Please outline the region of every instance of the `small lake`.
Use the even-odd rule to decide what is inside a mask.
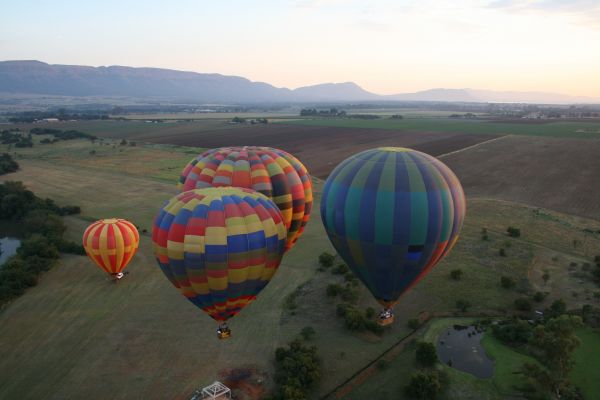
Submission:
[[[22,242],[18,239],[10,237],[4,237],[0,239],[0,266],[4,264],[8,258],[16,254],[17,249]]]
[[[438,337],[438,341],[436,347],[438,357],[440,361],[454,368],[471,374],[479,378],[491,378],[494,370],[494,361],[487,356],[484,349],[481,344],[481,340],[484,334],[483,330],[479,332],[475,326],[465,326],[455,325],[445,331]]]

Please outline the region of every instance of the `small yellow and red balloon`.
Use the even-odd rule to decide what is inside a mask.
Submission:
[[[85,231],[83,235],[83,245],[88,256],[94,263],[104,271],[112,276],[117,280],[123,277],[123,270],[131,260],[137,251],[139,244],[139,234],[135,226],[129,221],[122,219],[110,218],[112,219],[102,219],[91,224]]]

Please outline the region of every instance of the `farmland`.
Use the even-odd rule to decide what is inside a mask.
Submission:
[[[310,398],[322,397],[409,332],[406,322],[424,312],[454,314],[456,299],[469,299],[472,314],[504,315],[511,312],[514,300],[533,290],[546,289],[552,292],[541,308],[560,296],[573,308],[591,302],[595,284],[586,276],[583,265],[600,252],[600,224],[594,207],[597,191],[576,192],[575,188],[593,182],[598,141],[448,132],[426,132],[357,128],[326,128],[298,125],[232,126],[223,121],[156,124],[130,121],[100,121],[61,123],[60,129],[77,129],[103,137],[102,141],[75,140],[12,150],[22,170],[2,177],[6,180],[19,180],[36,193],[61,203],[81,205],[82,215],[67,218],[68,237],[77,241],[89,220],[113,216],[127,218],[146,231],[162,202],[176,193],[174,184],[183,166],[203,148],[239,144],[269,145],[286,149],[300,158],[314,175],[324,178],[340,160],[361,149],[387,145],[412,147],[440,156],[461,177],[468,196],[468,213],[460,240],[452,253],[399,302],[396,324],[381,336],[349,332],[334,311],[339,300],[325,296],[327,285],[341,278],[318,268],[317,257],[323,251],[333,252],[319,219],[320,182],[316,180],[316,205],[304,236],[285,257],[279,272],[257,300],[232,321],[233,339],[220,343],[214,336],[214,322],[183,299],[164,277],[155,264],[148,235],[142,234],[140,251],[130,267],[131,274],[120,285],[113,285],[83,256],[63,256],[59,266],[44,275],[38,285],[0,312],[0,398],[24,397],[67,398],[187,398],[194,389],[227,376],[234,368],[248,368],[268,378],[261,383],[252,381],[264,391],[271,389],[274,349],[295,338],[304,326],[313,326],[317,333],[311,344],[318,346],[325,374]],[[453,383],[449,392],[472,398],[497,398],[501,395],[492,385],[449,369]],[[384,370],[366,381],[350,398],[358,398],[368,390],[395,379],[397,388],[403,382]],[[413,354],[410,347],[393,360],[388,371],[410,371]],[[357,308],[379,307],[362,287]],[[513,290],[503,289],[498,282],[501,275],[511,276],[517,284]],[[521,238],[508,238],[504,230],[511,225],[523,228]],[[459,281],[449,280],[450,270],[460,268],[465,276]],[[592,174],[574,174],[577,159]],[[380,398],[397,398],[398,390],[385,389]],[[560,199],[555,198],[573,180],[573,188]],[[487,229],[490,241],[481,241],[482,227]],[[293,292],[297,298],[292,311],[288,300]],[[135,146],[120,144],[122,138],[136,142]],[[546,270],[551,275],[547,283],[540,278]],[[507,257],[498,257],[499,248],[507,249]],[[530,190],[527,181],[541,182]],[[546,171],[556,171],[544,182]],[[8,374],[18,368],[20,375]]]
[[[471,120],[443,118],[434,118],[376,119],[372,120],[328,118],[289,121],[280,123],[309,126],[397,130],[449,132],[475,134],[505,135],[510,134],[514,135],[575,138],[583,139],[600,137],[600,122],[593,120],[570,121],[568,122],[548,120],[519,120],[510,122],[475,119]]]

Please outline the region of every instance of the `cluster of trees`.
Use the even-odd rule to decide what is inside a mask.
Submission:
[[[0,134],[0,141],[2,144],[15,145],[15,147],[23,148],[28,147],[33,147],[33,142],[31,136],[31,134],[27,135],[23,135],[19,130],[3,130]]]
[[[595,262],[595,267],[592,273],[593,276],[596,283],[600,286],[600,255],[596,255],[594,260]]]
[[[98,111],[82,112],[76,112],[68,111],[65,109],[58,109],[60,110],[47,112],[37,111],[28,111],[15,114],[9,118],[9,121],[13,123],[31,123],[46,119],[57,119],[62,121],[69,120],[104,120],[109,119],[109,115]]]
[[[248,121],[247,119],[235,116],[230,122],[236,124],[245,124],[249,122],[251,124],[268,124],[268,119],[266,118],[260,118],[252,119]]]
[[[348,118],[358,119],[371,120],[378,119],[382,118],[378,115],[372,114],[350,114],[349,113]]]
[[[534,324],[528,321],[515,317],[492,326],[492,332],[494,336],[507,345],[514,347],[536,359],[539,363],[525,363],[521,368],[520,372],[527,377],[527,385],[521,388],[525,397],[533,399],[552,398],[577,399],[582,398],[577,388],[573,386],[568,377],[573,365],[572,354],[579,344],[579,340],[575,335],[575,330],[584,324],[581,316],[566,314],[566,304],[561,300],[557,300],[545,311],[546,319]],[[592,307],[587,307],[589,313]],[[584,306],[582,313],[586,311]]]
[[[342,303],[337,305],[336,311],[337,315],[343,318],[346,328],[351,331],[360,332],[369,331],[379,335],[383,333],[383,327],[377,323],[375,319],[376,315],[375,310],[371,308],[367,308],[364,313],[357,309],[353,305],[346,303]]]
[[[477,117],[476,114],[475,114],[468,112],[469,113],[461,114],[452,114],[448,117],[450,118],[457,119],[473,119]]]
[[[40,142],[45,143],[53,143],[62,140],[71,140],[80,138],[85,139],[95,140],[98,138],[96,136],[75,130],[63,130],[47,128],[34,128],[30,130],[30,134],[37,135],[53,135],[55,139],[44,139]]]
[[[305,400],[309,391],[321,377],[321,368],[316,346],[307,346],[299,340],[295,340],[289,343],[287,347],[280,347],[276,349],[275,356],[275,382],[277,386],[273,395],[267,397],[264,399],[273,400]],[[314,335],[313,331],[310,336]]]
[[[403,388],[405,396],[411,399],[424,400],[435,400],[441,393],[446,385],[448,380],[446,376],[435,369],[438,359],[436,349],[434,344],[429,342],[418,342],[415,354],[416,364],[422,368],[420,370],[412,374],[407,385]]]
[[[21,245],[17,251],[17,255],[10,258],[0,269],[0,305],[5,303],[21,295],[25,289],[35,285],[39,274],[51,268],[61,252],[68,252],[78,254],[85,254],[83,247],[76,243],[64,240],[63,235],[66,228],[60,216],[80,212],[80,208],[76,206],[59,207],[51,199],[41,199],[25,188],[21,182],[6,182],[0,185],[0,220],[9,221],[16,226],[20,226]]]
[[[507,229],[507,234],[511,237],[516,237],[516,238],[520,237],[521,233],[520,229],[510,226]]]
[[[343,302],[336,305],[336,314],[340,317],[344,319],[344,324],[346,328],[352,331],[370,331],[376,334],[381,334],[384,328],[378,324],[376,320],[376,313],[374,309],[370,307],[363,312],[357,309],[355,306],[359,298],[359,293],[357,289],[359,282],[355,275],[352,273],[347,265],[342,263],[334,267],[335,256],[329,253],[325,252],[319,256],[320,271],[330,268],[332,275],[339,275],[343,277],[343,283],[333,283],[328,285],[326,289],[327,296],[333,298],[339,297]]]
[[[6,153],[5,153],[0,156],[0,175],[4,175],[4,174],[17,171],[19,168],[19,164],[14,160],[10,154]]]
[[[348,114],[343,110],[337,110],[336,108],[332,108],[328,110],[318,110],[315,108],[309,108],[300,110],[300,116],[308,116],[331,117],[344,117]]]

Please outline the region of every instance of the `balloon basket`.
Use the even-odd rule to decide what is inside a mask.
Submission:
[[[231,334],[231,330],[226,326],[228,325],[220,325],[217,330],[217,335],[218,339],[222,340],[230,338]]]
[[[390,316],[392,317],[384,318],[379,318],[378,320],[378,324],[381,326],[387,326],[393,323],[394,321],[394,316]]]

